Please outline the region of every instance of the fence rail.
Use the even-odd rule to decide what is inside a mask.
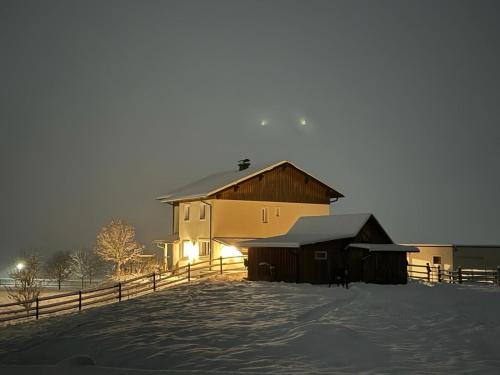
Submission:
[[[90,281],[86,279],[84,280],[67,280],[61,281],[61,288],[68,289],[74,289],[76,290],[84,288],[86,286],[90,287],[92,285],[98,284],[103,281],[99,278]],[[43,288],[52,289],[60,289],[57,281],[52,279],[48,279],[42,278],[43,279],[36,279]],[[0,287],[4,286],[7,287],[16,287],[16,281],[8,276],[4,278],[0,278]]]
[[[455,270],[444,269],[439,266],[422,265],[408,264],[408,276],[413,279],[418,279],[430,282],[456,283],[465,284],[476,284],[495,285],[500,286],[500,266],[493,270],[483,269],[465,269],[461,267]]]
[[[74,291],[36,298],[21,304],[16,302],[0,304],[0,322],[5,322],[30,318],[38,319],[44,315],[51,315],[76,311],[80,311],[91,306],[117,302],[157,291],[173,285],[189,282],[194,278],[202,278],[230,271],[244,271],[244,257],[239,256],[222,258],[190,264],[177,268],[171,272],[155,272],[119,282],[109,286]]]

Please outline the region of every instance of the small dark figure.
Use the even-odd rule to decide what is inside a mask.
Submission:
[[[337,286],[338,287],[342,284],[343,284],[342,278],[340,274],[336,274],[335,279]]]
[[[427,278],[430,283],[431,268],[429,264],[430,263],[426,263],[427,274]]]
[[[269,269],[270,277],[272,281],[276,281],[276,266],[274,264],[270,264],[272,265],[269,265]]]
[[[244,267],[247,268],[248,268],[248,259],[246,258],[244,258]]]
[[[334,281],[338,287],[344,284],[344,269],[342,268],[336,268],[334,271]]]
[[[347,289],[348,289],[349,279],[349,273],[347,268],[345,268],[344,271],[344,275],[343,286]]]

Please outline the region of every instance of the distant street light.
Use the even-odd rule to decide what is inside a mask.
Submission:
[[[21,262],[19,262],[16,266],[17,270],[21,271],[21,270],[25,268],[25,264]]]
[[[306,118],[305,120],[303,117],[300,121],[300,123],[302,126],[306,126],[307,124]]]

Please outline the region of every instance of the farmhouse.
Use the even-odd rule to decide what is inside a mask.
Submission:
[[[347,275],[350,281],[361,281],[377,283],[389,283],[398,284],[407,282],[407,253],[419,251],[415,247],[396,245],[373,215],[369,214],[349,214],[313,217],[303,217],[284,235],[242,242],[239,245],[248,248],[248,279],[253,280],[262,280],[317,283],[332,283],[338,279],[342,279]]]
[[[174,190],[156,199],[173,206],[171,235],[160,242],[164,248],[167,268],[171,269],[196,260],[211,261],[218,258],[241,254],[235,247],[236,243],[246,240],[270,237],[286,233],[300,217],[324,215],[330,215],[330,205],[344,195],[287,160],[259,166],[251,166],[249,160],[245,159],[239,162],[238,169],[214,174]]]

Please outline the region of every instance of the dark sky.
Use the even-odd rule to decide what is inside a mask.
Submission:
[[[153,199],[169,190],[210,173],[233,168],[237,160],[247,156],[257,163],[287,158],[341,191],[347,197],[333,207],[336,212],[373,212],[396,241],[415,242],[500,243],[500,93],[500,2],[496,1],[130,1],[0,1],[0,93],[1,243],[0,264],[7,266],[21,249],[37,249],[42,252],[92,246],[98,229],[114,217],[125,218],[136,226],[139,239],[147,244],[169,233],[169,208]],[[303,116],[310,124],[301,128],[297,121]],[[264,127],[259,122],[265,118],[270,123]]]

